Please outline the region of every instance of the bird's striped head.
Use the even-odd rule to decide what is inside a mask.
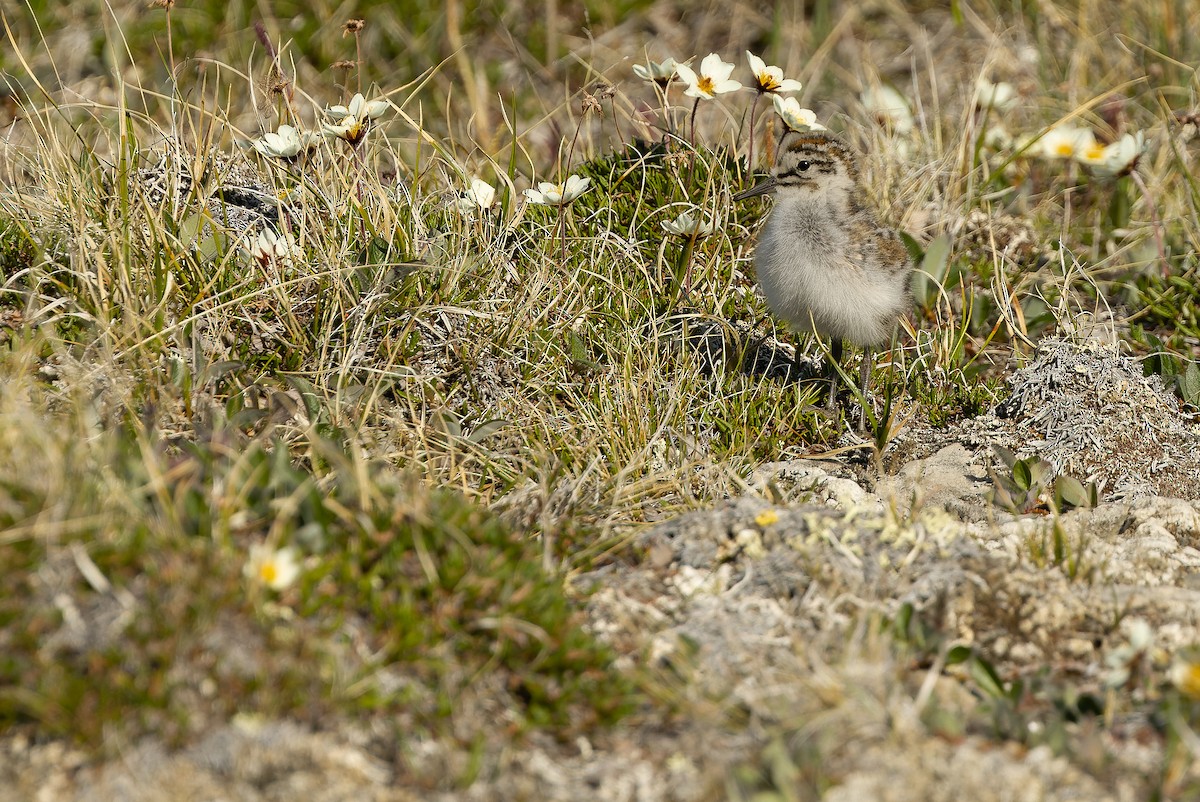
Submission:
[[[783,138],[771,173],[775,186],[779,189],[794,187],[813,190],[852,186],[859,178],[856,155],[841,140],[827,131],[788,132]]]

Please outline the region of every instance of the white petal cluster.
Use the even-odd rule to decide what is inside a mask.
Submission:
[[[635,75],[645,81],[663,86],[669,83],[675,76],[678,65],[674,58],[670,57],[661,62],[650,61],[647,65],[637,64],[633,65],[632,69]]]
[[[711,235],[716,227],[708,217],[697,211],[686,211],[677,216],[674,220],[662,222],[663,228],[669,233],[686,238],[695,237],[699,238]]]
[[[536,204],[553,205],[566,205],[572,202],[589,189],[591,178],[571,175],[563,184],[556,184],[549,182],[540,182],[537,189],[526,189],[524,193],[529,202]]]
[[[1144,133],[1139,132],[1127,133],[1108,145],[1094,145],[1076,156],[1077,160],[1088,167],[1098,176],[1113,177],[1126,174],[1132,170],[1146,149]]]
[[[356,93],[348,106],[336,105],[327,109],[325,113],[333,122],[322,123],[322,127],[326,135],[342,139],[352,144],[357,144],[366,134],[372,121],[383,115],[389,105],[386,100],[367,101],[361,93]]]
[[[1019,99],[1018,91],[1008,82],[998,82],[994,83],[981,76],[976,81],[975,86],[977,102],[977,106],[982,109],[993,109],[1002,113],[1011,110]]]
[[[676,72],[686,85],[685,95],[699,99],[713,99],[716,95],[736,91],[742,88],[742,83],[729,78],[734,68],[732,63],[724,62],[717,53],[711,53],[702,60],[698,73],[685,64],[676,64]]]
[[[243,569],[243,573],[248,579],[274,590],[281,590],[292,584],[300,574],[299,556],[295,548],[287,547],[277,550],[266,544],[258,544],[251,547],[248,559]]]
[[[302,132],[289,124],[281,124],[276,132],[269,132],[251,143],[251,147],[260,154],[271,158],[291,159],[316,147],[320,140],[319,136],[311,132]]]
[[[488,211],[494,206],[496,197],[496,189],[486,181],[476,177],[471,180],[469,188],[458,198],[458,205],[461,212],[469,214],[479,210]]]
[[[1050,159],[1077,159],[1090,152],[1095,153],[1097,145],[1094,135],[1089,128],[1065,124],[1051,127],[1037,142],[1038,152],[1044,157]]]
[[[288,262],[303,255],[303,252],[287,233],[279,234],[269,228],[264,228],[252,241],[248,241],[243,247],[243,251],[252,259],[264,265],[273,262]]]
[[[1106,666],[1104,681],[1109,687],[1120,687],[1136,678],[1134,670],[1149,662],[1161,657],[1155,645],[1155,636],[1151,626],[1142,618],[1129,618],[1122,621],[1121,629],[1126,638],[1124,642],[1105,655],[1104,661]]]
[[[800,106],[799,102],[794,98],[784,98],[775,94],[772,98],[775,109],[787,129],[793,131],[818,130],[826,130],[824,126],[817,122],[815,113],[811,110]]]
[[[767,66],[762,58],[746,50],[747,59],[755,79],[755,88],[758,92],[763,93],[796,92],[802,88],[802,83],[796,80],[783,77],[782,69],[777,66]]]

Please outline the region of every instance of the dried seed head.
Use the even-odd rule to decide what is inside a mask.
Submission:
[[[603,109],[600,99],[596,96],[585,92],[583,96],[582,104],[582,113],[585,115],[591,112],[595,112],[598,116],[603,116]]]
[[[290,100],[291,98],[291,82],[286,75],[284,75],[277,65],[273,64],[266,78],[266,91],[270,97],[283,96]]]

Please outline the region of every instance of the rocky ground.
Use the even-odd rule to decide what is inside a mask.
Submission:
[[[200,741],[172,749],[153,739],[116,745],[102,763],[61,743],[10,737],[0,746],[0,800],[546,799],[681,800],[732,798],[860,800],[1123,800],[1195,798],[1200,772],[1178,745],[1196,746],[1181,667],[1200,639],[1200,430],[1159,382],[1107,346],[1049,341],[1011,380],[1013,393],[1000,410],[941,432],[909,430],[894,446],[915,456],[885,477],[836,461],[790,461],[760,466],[742,498],[658,524],[641,533],[633,558],[570,580],[588,599],[589,625],[619,650],[623,669],[639,671],[661,703],[597,739],[562,743],[534,736],[474,751],[450,738],[397,741],[348,719],[312,725],[244,716],[214,728]],[[996,457],[996,445],[1098,486],[1101,503],[1056,514],[1048,507],[1049,485],[1033,488],[1021,509],[1003,510],[991,501],[996,476],[1010,469]]]

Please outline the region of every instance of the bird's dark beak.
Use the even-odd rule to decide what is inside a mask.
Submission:
[[[732,196],[732,201],[739,201],[767,194],[775,190],[776,182],[774,178],[767,178],[750,188],[741,192],[737,193]]]

